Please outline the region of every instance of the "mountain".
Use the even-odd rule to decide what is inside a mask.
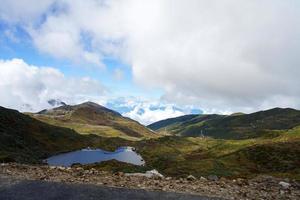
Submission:
[[[43,110],[37,113],[31,113],[30,116],[50,124],[54,125],[73,129],[82,134],[96,134],[100,136],[111,137],[118,137],[136,140],[134,139],[157,137],[155,133],[146,127],[131,119],[124,117],[119,113],[97,104],[92,102],[88,102],[77,105],[65,105],[55,108],[47,110]]]
[[[214,174],[220,176],[241,177],[252,177],[256,174],[267,174],[292,178],[300,180],[299,166],[300,162],[300,126],[287,130],[275,131],[273,136],[267,135],[255,139],[235,140],[222,140],[205,137],[185,137],[171,136],[161,137],[144,140],[131,141],[118,138],[104,137],[88,134],[89,135],[80,134],[73,130],[48,124],[21,113],[17,111],[0,107],[0,162],[40,163],[42,159],[58,153],[80,149],[88,146],[112,151],[121,146],[131,146],[136,148],[146,162],[146,168],[131,167],[127,166],[123,170],[142,170],[156,169],[168,176],[186,177],[191,174],[198,177]],[[221,115],[201,115],[177,118],[174,123],[179,127],[183,124],[189,125],[198,122],[205,124],[214,122],[223,127],[245,126],[255,118],[263,128],[288,128],[298,124],[299,116],[299,111],[288,109],[273,109],[268,111],[264,111],[247,115],[239,115],[247,118],[232,118]],[[72,120],[93,121],[94,117],[100,121],[99,116],[101,112],[105,121],[109,116],[119,118],[120,114],[93,103],[86,103],[74,106],[65,106],[37,114],[41,117],[45,115],[47,120],[61,116],[62,121],[70,115]],[[120,170],[124,165],[116,163],[117,166],[105,165],[105,170],[110,170],[116,167]],[[173,127],[171,123],[166,127]],[[91,166],[97,167],[98,163]],[[75,118],[79,114],[79,119]],[[57,123],[57,118],[53,121]]]
[[[0,162],[12,162],[12,161],[24,163],[40,163],[42,159],[55,154],[76,150],[88,147],[102,148],[103,149],[112,151],[121,146],[126,146],[130,145],[130,141],[119,138],[108,138],[95,135],[82,135],[71,129],[56,126],[45,123],[15,110],[0,107]]]
[[[5,161],[33,162],[48,155],[60,152],[68,151],[84,147],[88,144],[87,139],[83,136],[70,129],[53,126],[34,119],[17,111],[0,107],[0,160]]]
[[[300,125],[300,111],[288,108],[275,108],[273,109],[247,114],[221,115],[189,115],[168,119],[151,124],[148,127],[156,131],[166,131],[174,135],[187,136],[209,136],[214,138],[227,139],[242,139],[253,138],[275,134],[279,131],[283,130],[287,130]]]
[[[186,121],[190,120],[197,117],[198,116],[200,115],[191,114],[190,115],[186,115],[178,117],[172,118],[167,119],[156,122],[149,125],[148,124],[148,128],[149,128],[156,131],[162,129],[172,126],[174,126],[176,124]]]

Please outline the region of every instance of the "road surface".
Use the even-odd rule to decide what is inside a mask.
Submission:
[[[60,200],[100,200],[104,199],[119,200],[132,200],[136,199],[141,200],[148,200],[153,199],[157,200],[161,199],[174,200],[215,200],[218,198],[210,198],[193,195],[156,191],[151,191],[135,189],[117,188],[84,184],[70,184],[53,182],[39,181],[14,180],[10,178],[6,178],[0,177],[0,199],[3,200]]]

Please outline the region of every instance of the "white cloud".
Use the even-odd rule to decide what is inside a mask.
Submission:
[[[10,60],[0,60],[0,101],[0,105],[3,106],[16,109],[23,111],[38,111],[51,106],[46,102],[51,99],[59,99],[69,104],[81,103],[82,101],[91,100],[100,100],[105,91],[105,89],[99,82],[88,77],[78,78],[70,78],[63,76],[65,75],[58,70],[50,67],[39,67],[30,65],[26,63],[21,59],[14,59]]]
[[[170,118],[181,116],[186,114],[195,113],[199,114],[202,111],[191,106],[185,106],[179,107],[174,104],[167,103],[157,100],[148,100],[135,97],[125,97],[127,98],[121,97],[123,98],[118,98],[108,99],[106,105],[108,107],[121,113],[122,115],[138,121],[143,124],[148,125],[154,122],[165,119]]]
[[[300,2],[295,0],[256,0],[244,2],[237,0],[216,1],[192,0],[188,1],[176,0],[155,0],[151,1],[133,0],[122,1],[72,0],[54,1],[49,4],[35,5],[30,9],[25,4],[11,3],[6,2],[20,2],[9,0],[0,5],[0,11],[5,11],[5,4],[12,12],[6,10],[0,17],[14,21],[21,21],[29,31],[37,48],[53,56],[89,62],[101,65],[101,59],[106,56],[114,56],[121,59],[132,67],[133,77],[138,84],[162,89],[166,94],[162,97],[168,101],[183,104],[192,104],[200,106],[207,112],[221,112],[250,111],[277,106],[287,106],[299,108],[300,89],[299,68],[300,60],[298,55],[300,51]],[[47,12],[46,19],[37,26],[30,21],[35,22],[47,5],[55,5],[60,8],[57,12]],[[21,17],[27,15],[31,17]]]
[[[21,22],[26,22],[35,20],[47,10],[51,4],[55,2],[56,1],[50,0],[44,0],[40,1],[30,0],[1,0],[0,3],[0,18],[1,18],[9,22],[18,22],[23,21]]]
[[[149,105],[141,104],[143,105],[138,105],[131,111],[127,113],[124,113],[123,115],[140,122],[143,124],[148,125],[154,122],[169,118],[171,118],[181,116],[186,114],[188,114],[181,111],[175,110],[174,110],[173,106],[169,105],[168,105],[163,109],[157,109],[151,110]]]

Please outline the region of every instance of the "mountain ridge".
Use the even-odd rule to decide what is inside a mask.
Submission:
[[[47,110],[43,110],[39,112],[35,113],[29,113],[29,115],[35,118],[50,124],[58,126],[70,128],[75,130],[80,133],[85,134],[96,134],[100,136],[109,137],[118,137],[135,140],[146,137],[157,137],[156,133],[138,122],[126,117],[124,117],[119,113],[115,111],[93,102],[88,101],[80,104],[74,105],[66,105],[54,108]]]
[[[202,115],[204,114],[189,117],[190,115],[181,116],[176,118],[167,119],[150,124],[148,127],[158,132],[167,131],[171,134],[185,136],[203,136],[201,135],[222,139],[245,139],[259,137],[263,135],[267,132],[279,130],[287,130],[300,125],[300,111],[292,108],[273,108],[268,110],[260,111],[248,114],[236,115],[220,115],[214,114]]]

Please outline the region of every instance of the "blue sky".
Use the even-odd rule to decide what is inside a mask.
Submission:
[[[1,40],[0,51],[1,59],[7,60],[15,58],[20,58],[30,65],[55,67],[65,74],[64,75],[72,77],[78,77],[87,76],[100,81],[106,86],[113,95],[137,96],[138,95],[148,98],[159,98],[161,94],[160,90],[158,88],[154,89],[142,88],[135,84],[131,72],[131,68],[117,59],[111,58],[103,58],[104,68],[94,66],[88,63],[76,63],[69,60],[61,59],[56,59],[44,53],[39,52],[33,45],[30,37],[27,32],[17,25],[15,26],[10,26],[0,20],[0,28]],[[116,78],[114,74],[116,69],[120,70],[122,74],[121,78]]]
[[[287,107],[300,108],[299,68],[300,36],[300,2],[295,0],[268,0],[264,1],[256,0],[245,2],[237,0],[220,1],[216,0],[207,1],[155,0],[126,0],[122,1],[102,0],[2,0],[0,6],[0,105],[24,111],[35,111],[49,107],[47,103],[48,99],[60,99],[70,104],[74,104],[89,100],[116,109],[124,115],[146,124],[162,119],[192,113],[216,113],[229,114],[235,112],[250,112],[277,107]]]
[[[201,110],[193,108],[186,108],[182,109],[175,106],[175,104],[166,104],[159,101],[163,91],[157,87],[153,88],[145,87],[140,87],[133,79],[131,67],[120,60],[120,59],[109,56],[102,60],[104,66],[99,67],[90,63],[78,63],[68,59],[56,58],[46,53],[39,51],[34,45],[31,37],[23,27],[17,24],[11,25],[0,19],[0,60],[11,60],[17,58],[23,60],[26,64],[42,68],[45,67],[49,67],[57,69],[65,76],[75,78],[87,77],[99,81],[105,88],[106,92],[105,96],[107,100],[98,102],[123,114],[131,113],[131,117],[136,119],[143,123],[148,124],[155,121],[144,118],[142,119],[135,117],[144,114],[148,108],[155,116],[156,109],[160,112],[164,111],[167,107],[171,108],[175,111],[170,113],[170,116],[166,115],[166,117],[172,117],[184,114],[193,113],[201,113]],[[20,108],[21,111],[27,111],[28,107],[23,108],[23,105],[16,105],[16,108]],[[83,39],[84,46],[89,47],[90,40]],[[30,105],[29,110],[33,109],[35,111],[34,105]],[[134,102],[129,105],[127,103],[128,99]],[[133,111],[137,106],[139,107],[135,114]],[[158,115],[155,119],[161,119]],[[75,101],[69,103],[76,103],[80,103]],[[9,107],[14,107],[14,105],[9,105]],[[97,101],[94,97],[92,100]],[[143,106],[149,107],[145,109]]]
[[[10,26],[0,20],[0,28],[1,40],[0,51],[1,59],[7,60],[15,58],[20,58],[30,65],[55,67],[61,71],[65,76],[78,77],[87,76],[98,80],[104,84],[114,96],[142,96],[146,98],[158,98],[162,95],[161,91],[157,88],[156,89],[142,88],[135,84],[132,75],[131,68],[118,59],[108,57],[103,60],[105,67],[103,68],[92,65],[88,63],[78,63],[63,59],[56,59],[44,53],[39,52],[33,45],[30,37],[27,32],[17,25],[15,26]],[[122,74],[121,78],[116,78],[114,73],[116,69],[120,70]]]

